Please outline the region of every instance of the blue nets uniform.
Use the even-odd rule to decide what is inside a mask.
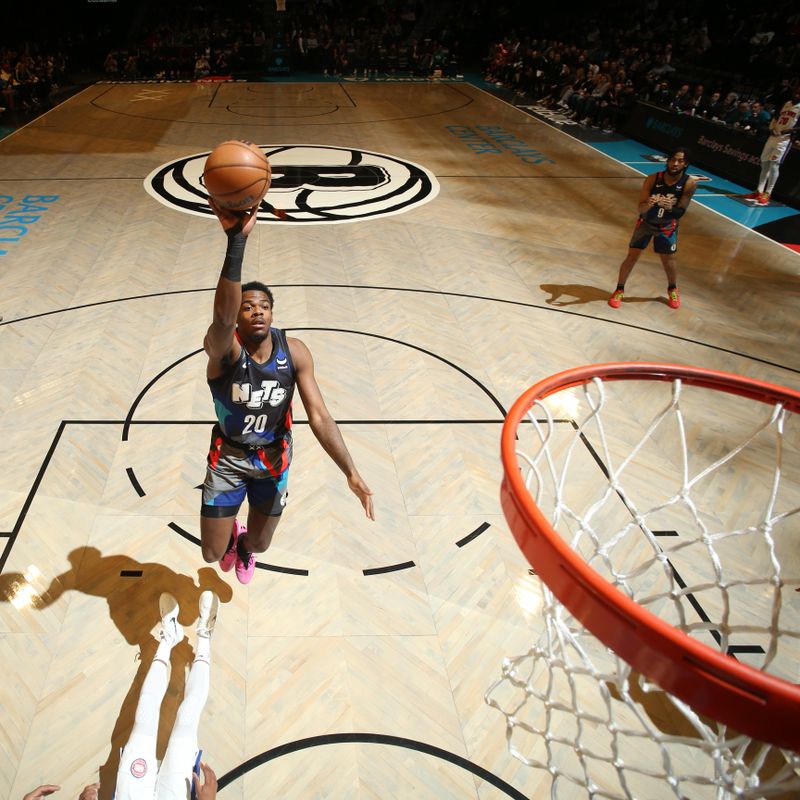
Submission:
[[[288,471],[292,454],[292,402],[296,378],[295,370],[284,331],[271,327],[272,353],[265,364],[256,363],[242,346],[239,358],[223,375],[208,381],[214,402],[217,421],[212,432],[201,513],[205,516],[234,516],[246,495],[251,505],[267,515],[280,515],[286,502]]]
[[[678,220],[674,217],[670,210],[654,205],[647,212],[644,217],[638,219],[629,247],[640,249],[645,249],[652,238],[655,252],[663,254],[671,254],[677,251]],[[649,196],[674,196],[676,206],[682,195],[688,178],[685,169],[678,181],[671,185],[665,182],[665,172],[658,172]]]

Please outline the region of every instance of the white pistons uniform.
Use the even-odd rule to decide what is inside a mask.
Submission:
[[[793,103],[789,100],[781,109],[776,118],[770,122],[770,134],[762,150],[761,161],[766,162],[770,161],[781,163],[785,157],[791,145],[792,137],[792,131],[795,127],[800,117],[800,103]]]

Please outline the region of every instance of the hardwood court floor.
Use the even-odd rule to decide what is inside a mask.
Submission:
[[[540,593],[506,526],[499,505],[499,435],[504,412],[533,380],[575,365],[621,360],[682,362],[799,386],[798,256],[696,205],[680,223],[680,311],[667,308],[663,270],[650,250],[635,269],[621,310],[605,305],[630,235],[642,177],[468,84],[226,84],[95,85],[0,142],[0,436],[0,533],[3,545],[0,602],[0,744],[0,796],[18,798],[39,783],[59,782],[67,799],[99,775],[110,798],[118,753],[130,730],[138,692],[154,649],[160,591],[177,595],[189,637],[173,654],[172,683],[161,713],[160,746],[164,746],[181,695],[200,590],[213,587],[223,601],[214,641],[211,692],[199,729],[204,756],[227,782],[222,798],[462,798],[539,797],[550,780],[507,755],[502,717],[483,702],[504,657],[523,652],[535,636]],[[325,397],[375,498],[377,521],[372,525],[310,433],[299,402],[290,503],[275,540],[248,588],[203,562],[197,545],[199,490],[213,409],[204,376],[202,345],[225,241],[214,219],[160,203],[142,185],[156,169],[232,138],[246,138],[270,150],[290,145],[366,151],[419,165],[436,177],[438,195],[401,213],[336,224],[305,224],[265,217],[250,237],[244,276],[269,282],[276,294],[275,322],[310,344]],[[294,196],[289,182],[266,198],[280,209]]]

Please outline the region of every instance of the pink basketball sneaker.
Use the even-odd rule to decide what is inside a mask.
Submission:
[[[244,584],[248,584],[251,580],[255,572],[256,562],[254,554],[247,551],[245,557],[237,557],[236,564],[236,576],[240,583]]]
[[[242,525],[236,518],[233,523],[232,534],[232,542],[222,557],[219,562],[222,571],[227,572],[231,570],[236,562],[237,558],[237,542],[240,535],[244,534],[247,530],[246,526]]]

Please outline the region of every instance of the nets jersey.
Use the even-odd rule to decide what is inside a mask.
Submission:
[[[673,184],[665,183],[665,172],[658,172],[654,183],[650,191],[650,196],[661,197],[674,196],[674,207],[682,196],[688,177],[685,169],[678,181]],[[644,221],[652,227],[660,231],[665,228],[673,228],[678,222],[668,209],[653,205],[646,213]]]
[[[225,439],[251,449],[259,448],[285,450],[291,445],[292,410],[291,405],[295,384],[295,370],[284,331],[271,327],[272,351],[267,363],[259,364],[252,359],[243,346],[238,360],[223,375],[208,381],[215,407],[219,427]]]

